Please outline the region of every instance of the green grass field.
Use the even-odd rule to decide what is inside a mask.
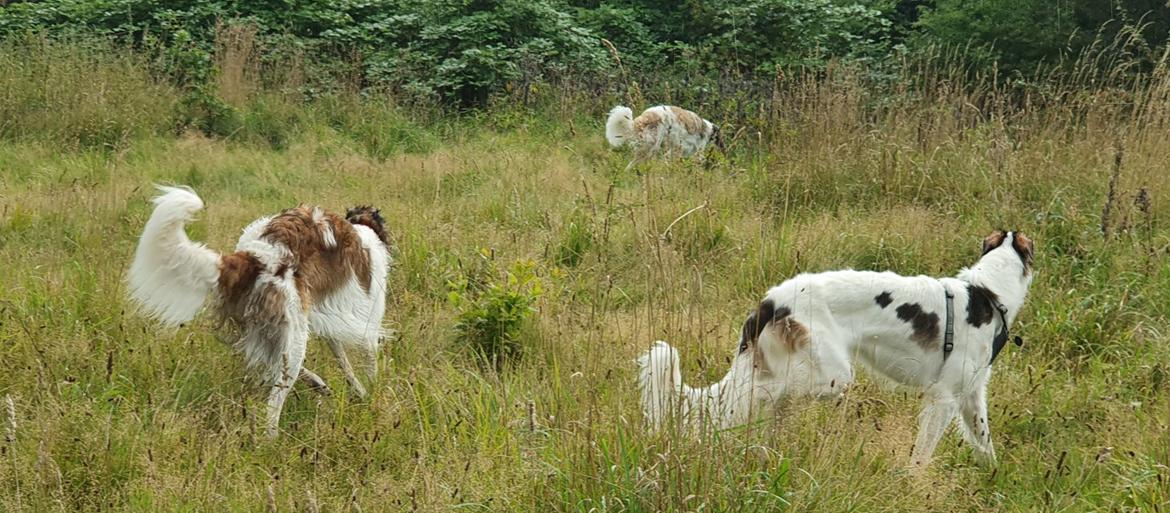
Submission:
[[[7,437],[0,442],[0,511],[313,511],[479,511],[1168,511],[1170,500],[1170,119],[1164,83],[1149,86],[1134,109],[1101,94],[1007,115],[993,104],[946,92],[876,117],[832,87],[812,90],[768,137],[740,134],[729,157],[707,165],[662,161],[623,175],[628,155],[605,147],[601,110],[557,115],[513,110],[441,121],[411,121],[388,106],[368,106],[357,129],[314,110],[278,139],[160,135],[135,117],[166,111],[167,87],[106,99],[70,100],[48,83],[43,98],[0,92],[0,234],[0,396],[11,398],[15,418],[0,410]],[[915,394],[881,392],[864,377],[841,404],[793,401],[749,426],[700,440],[672,434],[648,435],[642,428],[632,360],[657,338],[680,347],[687,382],[706,384],[724,374],[744,317],[769,287],[799,272],[854,268],[949,276],[978,259],[981,238],[998,227],[1021,229],[1037,242],[1036,280],[1015,329],[1026,341],[1001,355],[990,386],[991,430],[1000,460],[996,468],[981,467],[954,433],[947,436],[924,475],[906,471],[920,405]],[[362,202],[381,206],[394,240],[386,327],[397,331],[381,352],[381,372],[367,401],[351,398],[329,352],[313,341],[307,361],[337,392],[329,399],[298,388],[287,404],[278,441],[263,436],[263,391],[246,381],[241,361],[218,337],[210,315],[170,333],[133,314],[122,279],[149,211],[153,183],[190,184],[208,205],[189,233],[220,251],[231,249],[242,227],[259,216],[304,202],[339,210]],[[497,369],[479,363],[454,330],[458,315],[448,283],[471,279],[505,284],[513,267],[532,267],[540,294],[519,339],[524,357]],[[106,70],[108,76],[82,75],[100,84],[139,79]],[[68,109],[71,101],[98,101],[91,114]]]

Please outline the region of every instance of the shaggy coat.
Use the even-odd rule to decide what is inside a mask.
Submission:
[[[609,113],[606,125],[606,139],[612,147],[619,148],[625,145],[634,145],[635,157],[626,167],[627,171],[637,163],[643,161],[660,152],[671,154],[681,153],[684,157],[697,153],[701,159],[709,142],[722,149],[722,142],[718,126],[702,118],[695,113],[675,106],[655,106],[646,110],[635,119],[632,110],[623,106],[616,106]]]
[[[720,429],[746,423],[754,411],[773,404],[782,397],[839,398],[854,379],[854,362],[860,363],[883,384],[904,386],[924,391],[925,403],[911,460],[914,466],[926,466],[943,433],[957,416],[965,439],[988,461],[996,460],[988,423],[986,392],[994,339],[1003,328],[1003,335],[1022,307],[1032,279],[1033,242],[1020,233],[999,231],[985,239],[982,258],[973,266],[962,270],[955,278],[909,277],[887,272],[840,271],[799,275],[771,289],[744,324],[731,370],[721,381],[701,390],[687,386],[681,380],[677,350],[659,340],[639,361],[643,409],[649,424],[657,430],[673,419],[690,430],[708,424]],[[946,355],[942,349],[946,322],[946,291],[953,293],[953,351]]]
[[[146,225],[128,275],[129,295],[149,316],[174,327],[195,318],[209,297],[219,317],[238,327],[241,335],[236,344],[250,369],[256,369],[271,387],[267,412],[268,434],[277,435],[282,405],[298,376],[325,393],[329,390],[318,376],[302,366],[309,336],[316,333],[327,342],[356,394],[366,395],[345,354],[346,347],[355,347],[364,354],[371,378],[376,372],[376,352],[381,338],[389,257],[384,222],[377,210],[367,207],[352,208],[345,217],[314,207],[298,206],[273,216],[258,219],[245,228],[234,253],[222,255],[186,237],[185,226],[203,206],[202,200],[189,188],[159,187],[163,194],[154,199],[155,209]]]

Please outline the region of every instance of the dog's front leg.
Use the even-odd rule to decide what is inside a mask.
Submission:
[[[633,158],[625,168],[624,173],[628,173],[633,168],[640,163],[648,159],[651,153],[642,143],[635,146]]]
[[[963,397],[960,414],[964,437],[975,449],[977,457],[984,463],[995,465],[996,457],[991,437],[986,400],[986,376],[982,384]]]
[[[328,337],[326,341],[332,352],[337,359],[342,370],[349,384],[355,393],[360,397],[364,398],[366,395],[366,391],[361,383],[356,376],[342,344],[343,343]]]

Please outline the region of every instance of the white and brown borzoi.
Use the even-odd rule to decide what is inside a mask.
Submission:
[[[365,356],[371,378],[376,372],[376,352],[381,339],[389,258],[384,223],[379,211],[367,206],[349,210],[345,217],[314,207],[299,206],[255,221],[245,228],[234,253],[222,255],[188,238],[183,228],[203,206],[202,200],[189,188],[159,187],[163,194],[154,199],[155,208],[143,231],[128,277],[130,296],[148,315],[172,327],[193,320],[209,296],[219,316],[241,330],[236,348],[242,352],[249,369],[256,369],[271,388],[267,405],[267,429],[270,436],[276,436],[283,404],[298,376],[326,392],[325,383],[302,365],[310,332],[325,338],[355,393],[366,395],[345,354],[346,346],[358,348]]]
[[[775,403],[779,398],[806,396],[837,398],[854,381],[853,362],[858,361],[881,381],[923,390],[925,401],[911,463],[925,467],[942,435],[957,416],[965,438],[986,461],[996,461],[989,430],[986,392],[993,356],[1007,339],[1007,328],[1022,308],[1032,277],[1033,243],[1021,233],[997,231],[983,241],[983,255],[974,266],[961,270],[956,278],[909,277],[887,272],[840,271],[799,275],[771,289],[745,323],[731,370],[721,381],[701,390],[687,386],[680,379],[678,351],[665,342],[657,341],[641,359],[639,379],[644,413],[651,428],[659,429],[673,420],[690,431],[706,423],[718,429],[746,423],[754,411]]]
[[[636,164],[661,151],[669,154],[680,153],[685,157],[696,153],[701,159],[708,144],[713,144],[722,149],[723,145],[719,127],[693,112],[674,106],[656,106],[647,109],[635,119],[632,110],[623,106],[616,106],[609,113],[606,124],[606,139],[612,147],[618,148],[631,143],[634,147],[635,157],[626,167],[627,171]]]

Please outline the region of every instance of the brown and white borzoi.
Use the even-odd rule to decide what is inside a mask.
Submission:
[[[241,337],[236,344],[251,369],[257,369],[271,389],[267,405],[267,429],[270,436],[277,436],[282,406],[297,377],[327,391],[323,380],[302,366],[310,332],[323,337],[339,362],[350,385],[358,395],[366,395],[345,354],[346,346],[358,348],[365,355],[371,377],[376,374],[376,352],[381,339],[389,258],[384,221],[377,210],[367,206],[349,210],[345,217],[314,207],[301,206],[256,220],[244,229],[234,253],[222,255],[188,238],[183,228],[203,206],[203,201],[189,188],[159,187],[163,194],[154,199],[155,208],[143,231],[128,277],[130,296],[152,317],[172,327],[194,319],[209,296],[220,317],[240,327]]]
[[[1008,327],[1020,311],[1032,280],[1033,242],[1020,233],[997,231],[983,241],[983,255],[974,266],[961,270],[956,278],[908,277],[889,272],[839,271],[799,275],[769,290],[757,310],[746,320],[731,371],[719,382],[701,390],[687,386],[681,380],[677,350],[660,340],[640,360],[639,380],[645,417],[652,428],[659,429],[673,419],[688,430],[707,423],[719,429],[746,423],[754,410],[774,404],[779,398],[806,396],[835,399],[853,382],[853,361],[858,361],[883,382],[924,390],[925,403],[912,456],[912,466],[925,467],[947,427],[957,415],[964,437],[986,461],[996,461],[988,423],[986,389],[994,356],[1008,337]]]
[[[697,154],[701,159],[708,143],[714,144],[722,150],[723,144],[719,127],[695,113],[675,106],[656,106],[647,109],[635,119],[632,110],[623,106],[616,106],[609,113],[606,124],[606,139],[612,147],[619,148],[630,143],[634,146],[635,154],[634,158],[626,167],[627,171],[636,164],[661,151],[671,154],[678,152],[685,156]]]

